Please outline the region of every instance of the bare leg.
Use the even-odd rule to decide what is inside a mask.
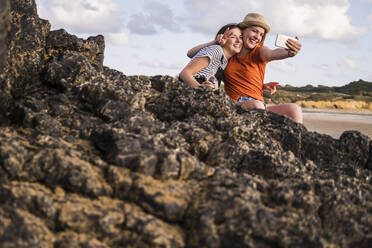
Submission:
[[[249,100],[239,103],[240,104],[246,108],[249,109],[265,109],[265,105],[261,101],[255,100]]]
[[[303,123],[303,116],[301,107],[298,106],[298,105],[291,103],[287,104],[284,104],[274,105],[267,107],[267,110],[271,111],[275,113],[289,117],[289,118],[298,123]]]

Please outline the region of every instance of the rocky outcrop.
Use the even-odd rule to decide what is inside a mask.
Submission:
[[[7,49],[6,41],[8,32],[9,30],[9,14],[8,16],[9,10],[9,4],[8,0],[1,0],[0,3],[0,52],[0,73],[2,73],[2,70],[6,55]]]
[[[369,247],[372,241],[372,144],[370,138],[358,132],[346,132],[338,139],[307,131],[305,127],[286,118],[269,112],[244,109],[234,104],[221,90],[191,89],[169,76],[131,77],[103,66],[104,40],[102,36],[80,39],[62,30],[50,31],[50,24],[37,16],[34,0],[13,0],[10,4],[10,31],[8,35],[8,51],[1,77],[0,176],[0,247],[300,247]],[[7,1],[0,0],[1,5]]]

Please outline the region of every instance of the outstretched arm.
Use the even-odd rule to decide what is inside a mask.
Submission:
[[[204,86],[214,88],[214,84],[210,82],[206,81],[201,84],[194,79],[193,75],[209,65],[209,58],[207,57],[201,57],[193,60],[182,70],[179,76],[183,81],[192,87],[195,88],[202,86]]]
[[[271,49],[265,46],[263,46],[260,50],[260,55],[262,60],[268,62],[274,60],[279,60],[291,57],[293,57],[301,50],[302,46],[298,41],[298,37],[296,37],[297,40],[288,39],[286,42],[288,49],[283,48]]]

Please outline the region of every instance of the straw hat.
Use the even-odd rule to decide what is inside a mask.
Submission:
[[[245,17],[243,21],[238,24],[239,28],[240,28],[243,30],[252,26],[257,26],[262,27],[265,31],[264,37],[262,39],[261,44],[263,44],[265,38],[267,33],[270,31],[270,26],[265,22],[264,18],[261,14],[255,13],[248,13]]]
[[[252,26],[257,26],[262,27],[265,31],[267,34],[270,30],[270,27],[265,21],[263,16],[257,13],[248,13],[244,19],[240,24],[239,22],[239,27],[243,29]]]

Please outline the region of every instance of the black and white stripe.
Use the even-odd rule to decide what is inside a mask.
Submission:
[[[227,65],[228,61],[224,55],[222,47],[219,45],[213,45],[204,48],[199,51],[192,59],[193,60],[197,58],[205,57],[209,57],[210,61],[209,65],[205,68],[195,74],[194,75],[194,76],[199,77],[205,77],[207,81],[208,80],[213,81],[212,83],[215,83],[213,79],[218,69],[220,67],[223,69],[225,69]]]

